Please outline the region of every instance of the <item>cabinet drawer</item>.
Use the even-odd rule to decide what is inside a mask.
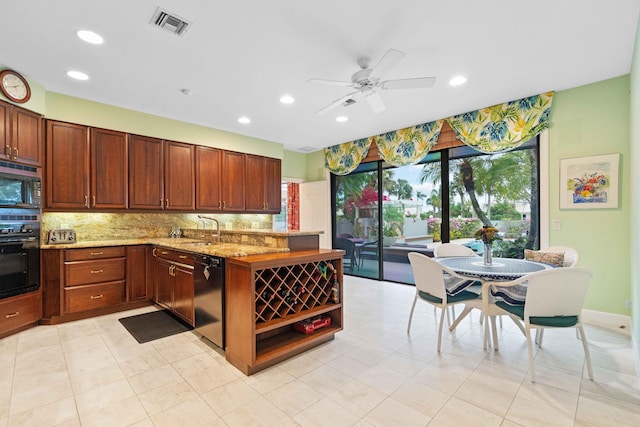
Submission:
[[[191,266],[195,265],[194,264],[194,255],[190,253],[162,248],[156,246],[154,253],[157,257],[173,261],[179,263]]]
[[[65,288],[64,292],[65,306],[65,313],[72,313],[100,308],[117,305],[125,303],[125,280],[115,282],[105,283],[94,285],[79,286],[71,288]]]
[[[65,286],[73,286],[112,281],[120,280],[124,280],[125,276],[125,257],[91,261],[77,261],[65,263]]]
[[[97,259],[112,258],[125,256],[125,246],[117,246],[115,247],[98,247],[94,248],[72,249],[65,250],[65,261],[73,261]]]
[[[0,334],[37,321],[41,319],[42,307],[40,291],[32,293],[4,299],[0,300]]]

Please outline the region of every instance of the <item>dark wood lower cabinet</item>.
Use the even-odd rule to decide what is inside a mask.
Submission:
[[[0,300],[0,338],[4,337],[36,325],[42,316],[42,296],[40,290]]]
[[[161,248],[155,248],[154,255],[156,258],[156,275],[155,279],[156,285],[155,299],[156,303],[164,307],[190,325],[195,327],[194,302],[194,276],[193,278],[194,265],[193,254]]]

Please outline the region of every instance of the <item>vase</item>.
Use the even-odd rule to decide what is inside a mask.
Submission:
[[[491,245],[487,243],[484,243],[483,259],[485,267],[486,266],[491,266],[492,264],[492,258]]]

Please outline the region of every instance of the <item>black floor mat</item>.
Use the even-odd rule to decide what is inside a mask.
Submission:
[[[119,319],[122,324],[139,343],[144,343],[190,330],[191,328],[172,316],[165,310],[161,310]]]

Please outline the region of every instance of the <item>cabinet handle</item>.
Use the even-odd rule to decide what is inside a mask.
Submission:
[[[85,200],[85,204],[87,208],[90,208],[89,202],[89,198],[86,194],[84,197]]]
[[[158,248],[153,248],[152,252],[152,256],[157,257],[156,253],[157,249]]]
[[[19,155],[18,148],[14,147],[14,157],[12,158],[17,159],[18,157],[18,153]]]
[[[98,270],[91,270],[90,273],[93,274],[97,274],[102,273],[105,271],[102,269]]]
[[[169,199],[165,199],[165,208],[168,208],[169,206]]]
[[[92,252],[91,251],[90,256],[94,256],[103,255],[103,252],[101,251],[99,252]]]
[[[166,251],[160,251],[161,254],[164,255],[168,254],[168,252]]]
[[[222,203],[223,202],[219,201],[218,206],[219,209],[223,208],[222,207]]]
[[[222,207],[224,210],[226,207],[226,202],[224,201],[221,203],[223,204]]]
[[[175,265],[171,265],[169,268],[169,275],[170,275],[175,277],[175,273],[174,272],[176,267]]]
[[[9,145],[5,145],[5,155],[8,157],[6,158],[11,158],[11,147]]]
[[[91,299],[99,299],[104,298],[104,295],[102,294],[98,294],[100,295],[94,295],[89,298]]]
[[[11,318],[15,317],[19,315],[19,312],[13,312],[15,313],[6,314],[5,317],[6,318],[8,319]]]
[[[161,209],[164,209],[164,199],[161,198],[160,201],[160,205]]]
[[[94,196],[96,195],[92,196],[92,199],[93,207],[96,207],[96,196]]]
[[[180,255],[179,258],[181,259],[185,259],[188,257],[185,255]]]

